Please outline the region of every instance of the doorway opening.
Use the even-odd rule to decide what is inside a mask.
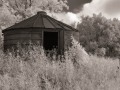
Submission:
[[[55,49],[58,50],[58,32],[49,32],[45,31],[44,34],[43,42],[43,46],[45,50],[51,50]]]

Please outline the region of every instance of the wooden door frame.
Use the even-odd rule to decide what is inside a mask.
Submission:
[[[50,30],[42,30],[42,45],[44,48],[44,32],[57,32],[58,34],[58,53],[60,49],[60,31],[58,30],[52,30],[54,31]]]

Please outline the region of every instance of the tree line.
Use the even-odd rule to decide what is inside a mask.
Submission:
[[[95,15],[95,13],[92,17],[86,16],[82,16],[82,22],[79,24],[78,25],[77,29],[79,30],[80,34],[79,39],[80,37],[80,42],[83,47],[85,47],[85,48],[88,53],[95,54],[99,56],[115,57],[119,57],[120,55],[120,21],[117,19],[116,18],[112,19],[108,19],[103,16],[102,16],[101,12],[99,15]]]

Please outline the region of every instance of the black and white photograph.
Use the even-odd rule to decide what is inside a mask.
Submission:
[[[120,90],[120,0],[0,0],[0,90]]]

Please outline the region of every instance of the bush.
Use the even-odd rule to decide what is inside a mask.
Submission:
[[[72,45],[62,58],[55,58],[54,55],[51,58],[46,56],[43,49],[40,47],[35,47],[31,49],[27,52],[22,51],[23,54],[19,56],[14,56],[13,54],[9,53],[7,55],[0,51],[0,89],[3,90],[109,90],[118,90],[120,89],[119,84],[120,78],[117,67],[118,65],[118,60],[114,61],[110,59],[101,58],[96,56],[89,56],[81,45],[72,38],[73,40]],[[63,61],[65,62],[61,62],[61,60]],[[55,60],[50,60],[53,59]]]
[[[98,56],[102,56],[103,58],[106,54],[106,49],[104,48],[98,48],[95,52],[95,54]]]
[[[101,15],[103,14],[95,15],[94,13],[93,17],[85,16],[87,17],[82,17],[82,22],[78,25],[78,29],[80,33],[80,42],[83,47],[85,47],[86,51],[89,53],[95,54],[96,50],[101,48],[105,48],[106,50],[105,56],[110,57],[119,57],[120,55],[119,49],[120,47],[120,41],[119,43],[120,37],[120,21],[116,19],[110,20],[112,19],[108,19],[103,16]]]

